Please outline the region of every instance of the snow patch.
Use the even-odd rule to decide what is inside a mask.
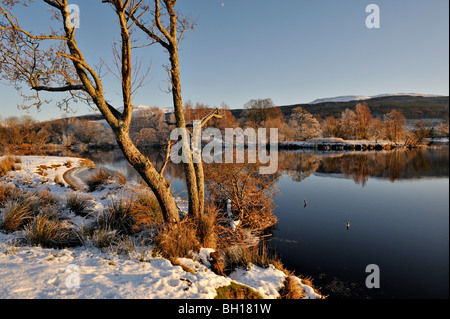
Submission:
[[[193,269],[195,273],[187,272],[180,266],[174,266],[169,260],[151,256],[152,246],[145,246],[126,256],[109,250],[100,250],[87,241],[84,246],[62,250],[23,246],[24,238],[23,230],[8,234],[0,233],[0,298],[29,299],[168,299],[213,299],[217,294],[216,288],[229,285],[234,281],[253,288],[266,298],[277,298],[285,277],[284,273],[271,266],[267,268],[252,267],[248,270],[240,269],[234,271],[230,277],[216,275],[210,268],[210,255],[214,249],[201,249],[198,254],[193,254],[191,258],[178,258],[181,263]],[[0,179],[1,184],[30,191],[45,189],[51,192],[62,203],[73,190],[55,183],[54,178],[74,167],[81,167],[80,158],[40,156],[21,156],[21,170],[8,173]],[[114,200],[122,198],[132,186],[127,184],[120,188],[109,187],[87,194],[91,199],[92,216],[98,216]],[[78,230],[89,223],[89,220],[75,215],[67,210],[67,216]],[[187,209],[187,200],[177,199],[180,210]],[[46,176],[40,175],[37,168],[42,165],[46,165]],[[142,259],[142,249],[148,253]]]

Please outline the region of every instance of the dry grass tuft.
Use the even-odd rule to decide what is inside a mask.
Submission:
[[[280,296],[279,299],[301,299],[305,297],[306,295],[304,291],[294,276],[295,275],[288,275],[285,280],[283,288],[279,291]]]
[[[89,232],[88,231],[88,235],[92,241],[94,246],[98,247],[99,248],[106,248],[111,246],[117,241],[119,237],[116,230],[112,230],[109,228],[102,228],[98,229],[95,229]]]
[[[19,196],[18,194],[22,192],[14,187],[0,185],[0,207],[3,207],[7,200],[8,201],[9,199],[13,199]]]
[[[98,172],[92,176],[91,177],[86,183],[88,186],[90,192],[92,192],[96,190],[100,187],[111,183],[116,182],[121,186],[125,185],[127,180],[125,176],[126,175],[121,174],[123,173],[111,171],[103,168],[100,168]]]
[[[227,277],[224,271],[225,269],[225,265],[219,251],[215,251],[210,254],[211,261],[210,259],[211,269],[211,270],[218,275]]]
[[[313,279],[312,278],[308,276],[308,277],[299,276],[299,277],[304,285],[310,286],[315,292],[316,293],[320,295],[324,298],[326,298],[326,296],[322,295],[322,293],[315,287],[313,283]]]
[[[127,237],[148,229],[161,228],[163,223],[162,215],[158,204],[154,195],[136,191],[132,197],[111,203],[90,229],[86,229],[86,233],[92,240],[96,246],[102,248],[114,245],[119,245],[121,240],[123,241],[126,235]],[[81,205],[83,209],[85,205],[84,200],[79,198],[72,194],[74,205]],[[73,208],[76,210],[79,208]]]
[[[123,173],[116,171],[114,173],[114,178],[117,183],[121,186],[124,186],[126,184],[127,180],[126,176]]]
[[[26,200],[15,199],[13,200],[7,200],[4,204],[4,210],[0,224],[0,229],[1,229],[7,232],[13,232],[21,229],[28,223],[33,219],[34,215],[32,208],[32,204],[31,200],[25,199]]]
[[[81,237],[68,225],[62,220],[58,218],[56,213],[42,213],[35,217],[32,222],[25,227],[25,235],[30,245],[39,246],[46,248],[55,248],[59,249],[79,246],[83,243]]]
[[[160,228],[155,239],[155,246],[154,251],[158,253],[163,257],[167,258],[174,257],[190,257],[190,251],[198,252],[200,248],[200,244],[197,238],[195,224],[191,219],[187,218],[176,224],[169,223]]]
[[[80,161],[79,159],[79,164],[83,167],[88,167],[92,169],[95,168],[95,164],[92,160],[88,159],[81,159]],[[71,162],[70,165],[72,164]]]
[[[105,185],[109,183],[112,177],[112,174],[108,170],[101,168],[97,173],[90,177],[90,179],[86,181],[86,183],[88,187],[90,192],[97,190],[100,186]]]
[[[215,205],[209,204],[205,207],[205,211],[203,215],[198,217],[196,221],[197,235],[200,243],[202,247],[216,249],[218,241],[218,225],[219,211]]]
[[[263,297],[257,292],[251,288],[247,286],[239,284],[233,282],[227,286],[223,286],[216,289],[217,293],[216,299],[250,299],[248,300],[255,299],[263,299]]]
[[[135,224],[133,215],[132,206],[133,202],[129,199],[128,200],[118,201],[112,202],[105,211],[99,218],[97,222],[96,229],[108,229],[116,231],[121,235],[130,235],[134,233],[133,229]]]
[[[230,273],[237,268],[243,268],[248,269],[252,265],[260,267],[267,267],[271,264],[277,269],[284,271],[283,266],[280,260],[273,252],[269,252],[268,247],[263,243],[258,244],[260,245],[255,246],[251,246],[243,244],[225,247],[223,247],[224,260],[225,264],[225,272]]]
[[[31,194],[29,198],[31,201],[32,205],[32,209],[36,214],[45,211],[52,209],[55,209],[59,204],[59,202],[49,190],[45,189],[38,192],[35,192]]]
[[[85,196],[81,196],[79,193],[73,192],[68,195],[66,200],[67,208],[68,208],[74,213],[79,216],[84,217],[85,217],[89,214],[88,209],[91,200],[90,198]]]
[[[154,194],[153,193],[137,189],[132,197],[131,202],[134,221],[134,231],[139,231],[146,228],[156,227],[164,222],[163,216],[158,202]]]
[[[8,172],[17,170],[16,169],[15,165],[16,163],[16,158],[15,158],[12,156],[7,156],[0,160],[0,177],[6,175]]]
[[[187,266],[180,262],[178,258],[170,257],[169,260],[170,261],[172,265],[176,266],[180,266],[185,272],[187,272],[191,273],[195,275],[196,273],[192,268]]]

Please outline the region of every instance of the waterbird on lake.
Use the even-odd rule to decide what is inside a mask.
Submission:
[[[350,227],[350,223],[348,221],[346,225],[347,231]]]
[[[308,206],[307,205],[307,203],[305,199],[304,201],[304,207]]]

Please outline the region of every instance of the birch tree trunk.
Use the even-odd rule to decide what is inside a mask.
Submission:
[[[132,141],[129,134],[133,109],[132,100],[132,73],[130,29],[133,25],[127,15],[127,10],[135,11],[144,1],[137,2],[126,0],[101,0],[110,4],[117,15],[121,39],[120,48],[117,52],[117,62],[121,80],[123,104],[123,113],[119,111],[107,102],[104,93],[101,77],[86,61],[75,39],[76,27],[72,24],[67,0],[42,0],[60,15],[56,17],[63,23],[63,31],[59,33],[55,31],[48,35],[42,33],[35,35],[21,28],[19,22],[8,7],[13,8],[21,3],[30,4],[32,0],[10,0],[7,7],[0,3],[0,42],[1,78],[8,81],[20,90],[22,85],[29,86],[36,94],[31,97],[24,97],[26,101],[33,99],[37,102],[31,105],[39,108],[43,103],[39,96],[39,92],[66,92],[70,93],[66,103],[72,99],[81,99],[89,103],[93,103],[100,112],[113,131],[118,145],[129,163],[135,169],[148,185],[155,195],[161,208],[165,222],[179,222],[178,209],[168,181],[164,177],[162,171],[158,172],[148,158],[141,153]],[[175,111],[179,124],[183,125],[183,111],[179,101],[176,105]],[[175,72],[175,80],[179,85],[179,72]],[[39,49],[41,42],[45,42],[44,49]],[[48,43],[57,43],[49,46]]]

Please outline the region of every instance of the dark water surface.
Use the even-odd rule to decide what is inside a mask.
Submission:
[[[449,298],[449,148],[418,150],[399,150],[387,152],[320,153],[302,152],[280,152],[279,158],[282,175],[278,182],[279,193],[276,199],[276,212],[279,223],[269,244],[276,250],[286,268],[304,276],[310,276],[323,294],[333,298]],[[90,154],[97,164],[120,169],[130,177],[137,176],[118,152]],[[366,266],[370,264],[376,264],[380,270],[380,288],[368,289],[365,283],[367,275]],[[173,180],[175,193],[184,191],[182,167],[173,165],[168,168]]]

